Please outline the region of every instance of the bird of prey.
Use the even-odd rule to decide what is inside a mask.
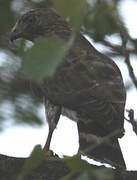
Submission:
[[[55,74],[51,77],[46,77],[43,79],[42,90],[45,101],[46,115],[49,126],[49,134],[44,150],[48,152],[52,134],[58,122],[60,115],[62,114],[70,118],[75,121],[77,121],[79,136],[80,151],[82,151],[95,143],[99,142],[99,140],[117,131],[112,137],[92,150],[92,148],[85,152],[87,156],[102,162],[107,162],[113,166],[117,167],[126,168],[122,153],[119,144],[118,139],[124,135],[124,130],[123,126],[124,122],[124,111],[126,98],[126,94],[120,70],[114,62],[108,57],[97,51],[87,39],[79,32],[77,32],[74,42],[72,46],[67,54],[57,68]],[[20,17],[12,30],[11,37],[11,41],[19,38],[23,38],[27,40],[35,41],[36,38],[41,37],[49,37],[54,35],[67,42],[70,38],[73,31],[72,29],[66,21],[56,13],[56,11],[50,8],[40,8],[31,10]]]

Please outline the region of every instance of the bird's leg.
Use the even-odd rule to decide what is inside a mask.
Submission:
[[[43,149],[46,154],[49,154],[50,150],[49,151],[51,141],[52,135],[54,131],[54,129],[55,129],[60,117],[61,111],[61,106],[55,105],[53,105],[50,101],[45,99],[45,109],[46,117],[49,127],[48,137],[47,138],[46,143]]]

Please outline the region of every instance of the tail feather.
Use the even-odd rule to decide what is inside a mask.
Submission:
[[[91,147],[90,149],[86,151],[87,152],[83,155],[87,155],[88,157],[103,163],[106,163],[112,165],[112,166],[117,168],[126,169],[126,165],[123,157],[119,143],[117,138],[113,138],[106,141],[102,143],[103,137],[95,135],[94,133],[94,135],[88,132],[82,130],[82,131],[79,131],[79,135],[80,151],[81,151],[86,152],[84,150],[89,148],[90,147]],[[93,149],[92,149],[92,145],[95,145]],[[81,128],[79,129],[80,130],[81,130]]]

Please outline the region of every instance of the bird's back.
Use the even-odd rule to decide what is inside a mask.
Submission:
[[[99,124],[107,130],[106,134],[118,128],[123,128],[125,99],[126,99],[125,90],[121,74],[118,68],[114,62],[110,59],[104,55],[100,53],[79,33],[73,46],[58,68],[54,76],[49,79],[45,79],[43,85],[43,89],[47,98],[51,100],[53,103],[58,104],[75,111],[79,113],[81,117],[85,120],[86,119],[94,122]]]

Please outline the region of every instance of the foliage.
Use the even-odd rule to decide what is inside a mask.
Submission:
[[[70,179],[77,174],[76,179],[77,180],[90,180],[92,176],[95,180],[113,180],[113,171],[110,170],[103,167],[101,167],[98,169],[96,169],[92,170],[91,166],[85,161],[81,159],[79,153],[78,155],[71,157],[67,157],[62,159],[61,161],[63,161],[67,166],[70,170],[70,173],[58,180],[66,180]],[[31,155],[26,161],[23,167],[21,172],[19,173],[18,180],[24,180],[38,167],[44,162],[46,163],[46,161],[52,161],[50,162],[61,160],[57,158],[59,157],[53,157],[45,156],[45,155],[40,146],[36,146],[31,154]]]
[[[56,2],[55,0],[53,4],[54,6],[54,7],[59,14],[66,20],[68,20],[68,21],[73,28],[77,30],[79,30],[83,23],[85,15],[86,15],[88,9],[88,5],[86,0],[80,0],[82,1],[76,0],[68,0],[70,1],[64,0],[56,0]]]
[[[54,36],[46,38],[41,38],[35,41],[35,45],[26,52],[24,52],[24,56],[22,66],[25,73],[34,80],[39,83],[42,82],[43,78],[46,77],[52,76],[55,72],[56,69],[63,58],[67,53],[69,49],[73,42],[74,37],[71,37],[69,41],[66,43],[58,38]]]
[[[24,168],[23,166],[22,171],[19,175],[19,179],[22,180],[32,172],[30,171],[32,171],[36,168],[41,164],[41,162],[45,160],[45,155],[40,146],[39,145],[35,147],[30,157],[25,163]]]

